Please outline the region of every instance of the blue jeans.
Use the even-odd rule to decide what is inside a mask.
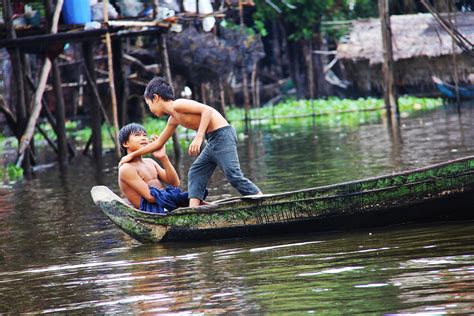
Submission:
[[[237,152],[237,138],[235,130],[230,126],[226,126],[206,134],[207,144],[204,149],[192,165],[188,173],[188,190],[189,198],[195,198],[203,200],[205,195],[207,184],[212,174],[217,166],[222,170],[232,186],[242,195],[248,195],[257,194],[260,190],[257,186],[244,176],[241,170]]]

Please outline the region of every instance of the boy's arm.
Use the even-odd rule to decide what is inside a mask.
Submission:
[[[195,137],[190,146],[188,151],[191,156],[196,156],[199,154],[202,143],[207,129],[210,123],[213,113],[213,109],[207,105],[191,100],[180,100],[174,102],[174,108],[176,112],[180,113],[199,114],[201,117],[199,126]]]
[[[179,177],[174,167],[166,154],[164,145],[160,150],[153,152],[153,156],[160,160],[163,166],[163,168],[157,163],[153,160],[152,160],[158,173],[158,178],[172,186],[179,187],[180,183]]]
[[[119,177],[121,181],[123,181],[131,188],[135,191],[142,197],[151,203],[155,203],[156,201],[154,197],[150,193],[150,189],[146,182],[138,175],[137,170],[129,165],[123,165],[119,170]]]
[[[163,147],[166,142],[173,134],[177,128],[177,124],[175,120],[171,116],[165,128],[156,140],[141,148],[123,157],[122,158],[119,163],[119,167],[125,163],[142,156],[155,151]]]

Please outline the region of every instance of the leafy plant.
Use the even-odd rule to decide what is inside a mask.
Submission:
[[[9,163],[6,167],[0,167],[0,181],[7,182],[14,182],[22,179],[23,177],[23,169],[20,167],[18,167],[14,164]]]

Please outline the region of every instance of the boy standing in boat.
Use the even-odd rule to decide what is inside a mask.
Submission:
[[[166,154],[164,146],[151,154],[162,163],[162,168],[157,162],[150,158],[142,158],[140,154],[127,163],[122,164],[119,169],[119,185],[122,192],[134,206],[134,207],[143,211],[158,213],[164,213],[167,211],[171,211],[179,207],[183,207],[188,205],[188,196],[187,192],[183,192],[178,188],[180,181],[177,173]],[[123,154],[130,154],[149,144],[146,131],[144,127],[136,123],[132,123],[125,126],[120,130],[119,137],[120,146]],[[170,184],[165,190],[161,181]]]
[[[151,112],[158,117],[169,115],[168,123],[158,138],[148,145],[137,150],[122,158],[120,165],[148,153],[153,152],[162,148],[175,131],[178,125],[198,131],[188,150],[189,156],[199,156],[192,165],[188,173],[188,193],[191,207],[199,206],[205,197],[207,184],[216,167],[220,167],[231,184],[241,195],[250,195],[261,194],[260,189],[242,174],[237,153],[237,137],[235,131],[218,111],[211,107],[195,101],[186,99],[174,99],[173,89],[166,79],[160,77],[156,77],[148,83],[143,96]],[[201,154],[200,150],[205,137],[208,143]]]

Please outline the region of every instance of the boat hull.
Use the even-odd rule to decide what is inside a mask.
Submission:
[[[245,237],[267,234],[277,234],[293,232],[340,230],[381,226],[411,222],[419,222],[446,219],[457,219],[474,218],[474,208],[472,204],[474,191],[474,156],[462,159],[402,173],[334,185],[272,195],[264,197],[242,198],[225,201],[210,209],[179,209],[167,215],[161,215],[142,212],[130,207],[106,187],[93,187],[92,194],[95,202],[114,223],[131,236],[144,243],[165,241],[196,240]]]

